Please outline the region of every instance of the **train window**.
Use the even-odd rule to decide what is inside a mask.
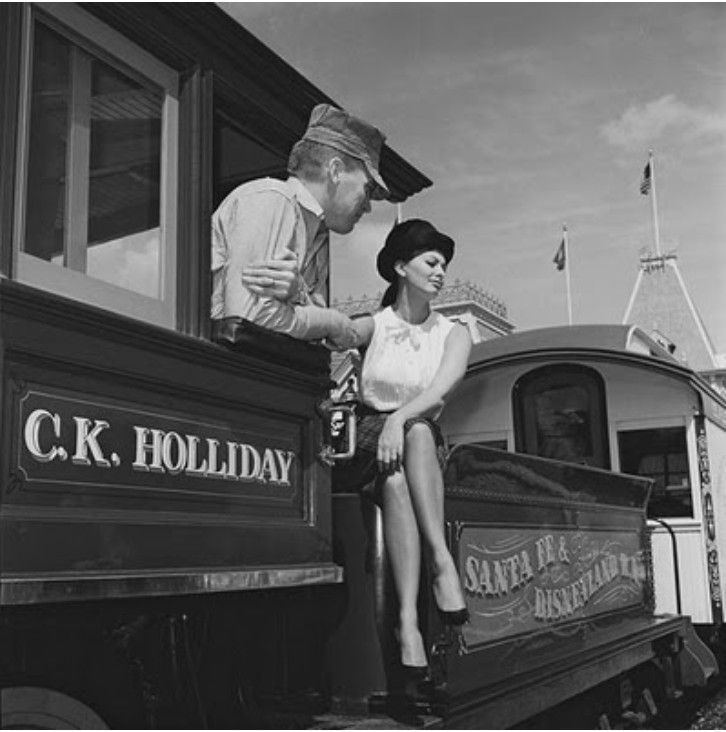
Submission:
[[[693,517],[693,512],[687,452],[686,433],[684,426],[664,428],[631,430],[618,432],[618,441],[621,472],[653,478],[655,482],[648,508],[648,515],[654,517]]]
[[[16,277],[29,284],[141,319],[169,326],[175,325],[177,146],[177,74],[159,61],[76,6],[58,3],[28,12],[24,103],[21,107],[21,140],[20,191],[24,191],[16,219]]]
[[[213,195],[215,208],[236,187],[247,181],[267,176],[285,179],[287,176],[287,157],[270,149],[254,139],[250,134],[242,130],[240,126],[241,113],[228,112],[219,107],[215,113],[214,136],[214,154]]]
[[[595,370],[581,366],[564,364],[541,367],[522,376],[515,385],[513,391],[513,408],[515,420],[515,443],[516,451],[548,458],[584,464],[607,469],[610,467],[604,382]]]

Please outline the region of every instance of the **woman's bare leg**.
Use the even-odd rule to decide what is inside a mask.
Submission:
[[[421,550],[418,525],[412,504],[408,484],[402,471],[388,477],[383,486],[383,518],[384,536],[395,588],[399,602],[399,619],[397,634],[401,649],[401,661],[405,666],[427,666],[427,659],[422,636],[419,629],[417,604],[421,563]]]
[[[405,470],[412,502],[421,536],[430,555],[435,599],[440,609],[446,611],[456,611],[465,607],[465,599],[455,564],[447,546],[444,533],[444,484],[436,453],[435,441],[430,428],[425,423],[415,423],[409,430],[406,436],[405,453]]]

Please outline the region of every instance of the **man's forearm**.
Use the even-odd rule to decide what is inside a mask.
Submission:
[[[338,311],[313,305],[290,305],[271,298],[260,299],[254,314],[250,319],[258,325],[303,340],[314,340],[331,339],[339,348],[349,348],[355,345],[357,338],[356,331],[351,320]]]

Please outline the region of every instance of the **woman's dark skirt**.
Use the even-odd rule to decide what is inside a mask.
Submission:
[[[379,439],[386,420],[391,412],[379,412],[359,403],[356,408],[356,452],[352,459],[337,462],[333,470],[333,483],[335,492],[362,492],[379,501],[381,488],[386,475],[378,470],[377,453]],[[446,460],[446,451],[442,434],[438,424],[429,418],[415,417],[404,422],[404,435],[408,432],[414,424],[421,423],[428,425],[434,439],[437,460],[442,471]]]

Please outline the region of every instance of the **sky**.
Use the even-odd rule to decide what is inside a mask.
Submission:
[[[653,150],[661,251],[672,253],[718,354],[726,349],[726,3],[251,3],[220,3],[221,7],[338,104],[382,129],[390,146],[434,182],[432,187],[403,203],[403,218],[426,218],[456,241],[456,254],[449,270],[449,281],[468,280],[506,304],[509,318],[518,331],[568,323],[566,277],[552,262],[567,225],[573,323],[621,323],[636,280],[640,255],[655,251],[652,200],[638,191],[649,150]],[[375,269],[375,256],[396,216],[395,205],[378,202],[352,234],[333,242],[332,287],[333,298],[372,296],[384,289]]]

